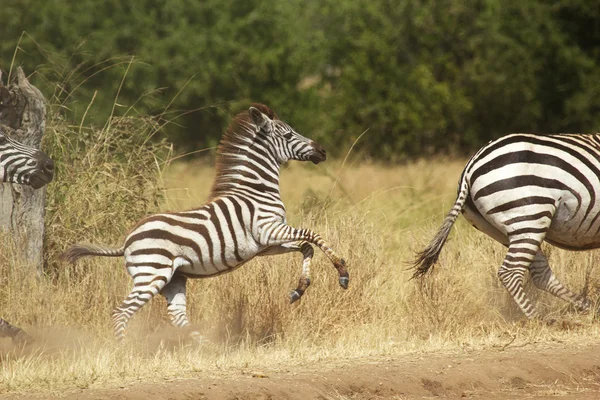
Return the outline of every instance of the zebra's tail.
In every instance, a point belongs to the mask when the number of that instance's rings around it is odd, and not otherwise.
[[[124,246],[117,249],[108,247],[95,245],[85,244],[76,244],[71,247],[59,257],[64,261],[71,263],[75,262],[79,259],[83,257],[90,256],[95,256],[116,257],[124,255]]]
[[[460,183],[460,187],[455,204],[444,220],[444,222],[431,242],[425,249],[417,253],[417,257],[413,264],[414,271],[413,278],[421,277],[426,274],[429,270],[437,261],[440,253],[447,239],[451,229],[464,207],[469,192],[469,188],[464,171]]]

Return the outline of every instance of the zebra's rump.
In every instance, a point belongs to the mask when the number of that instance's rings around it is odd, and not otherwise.
[[[561,247],[569,249],[587,249],[599,247],[600,217],[600,140],[597,135],[574,135],[566,134],[545,136],[528,134],[512,134],[490,143],[473,156],[467,165],[464,173],[469,185],[470,191],[467,203],[471,209],[494,228],[483,231],[493,236],[489,231],[495,230],[497,240],[498,233],[505,235],[547,232],[547,240]]]

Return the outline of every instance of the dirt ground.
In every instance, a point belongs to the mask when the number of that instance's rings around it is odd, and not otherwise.
[[[125,387],[108,389],[90,389],[50,394],[7,394],[0,396],[2,400],[44,399],[56,398],[94,400],[107,399],[130,400],[155,399],[275,400],[280,399],[299,400],[392,399],[462,398],[475,399],[576,399],[588,400],[600,398],[600,345],[581,345],[554,343],[550,345],[529,345],[521,348],[491,349],[479,351],[444,353],[422,353],[404,354],[392,357],[378,357],[317,362],[299,367],[258,371],[232,371],[186,379],[136,383]]]

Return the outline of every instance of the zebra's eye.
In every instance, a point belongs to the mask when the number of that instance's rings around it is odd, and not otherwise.
[[[288,131],[289,132],[284,133],[283,136],[284,138],[289,140],[290,139],[292,138],[292,133]]]

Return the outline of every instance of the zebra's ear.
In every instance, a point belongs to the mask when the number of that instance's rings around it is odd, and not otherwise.
[[[254,107],[250,107],[249,109],[249,113],[252,120],[256,126],[260,129],[262,129],[269,120],[268,116],[267,116],[261,112],[261,111]]]

